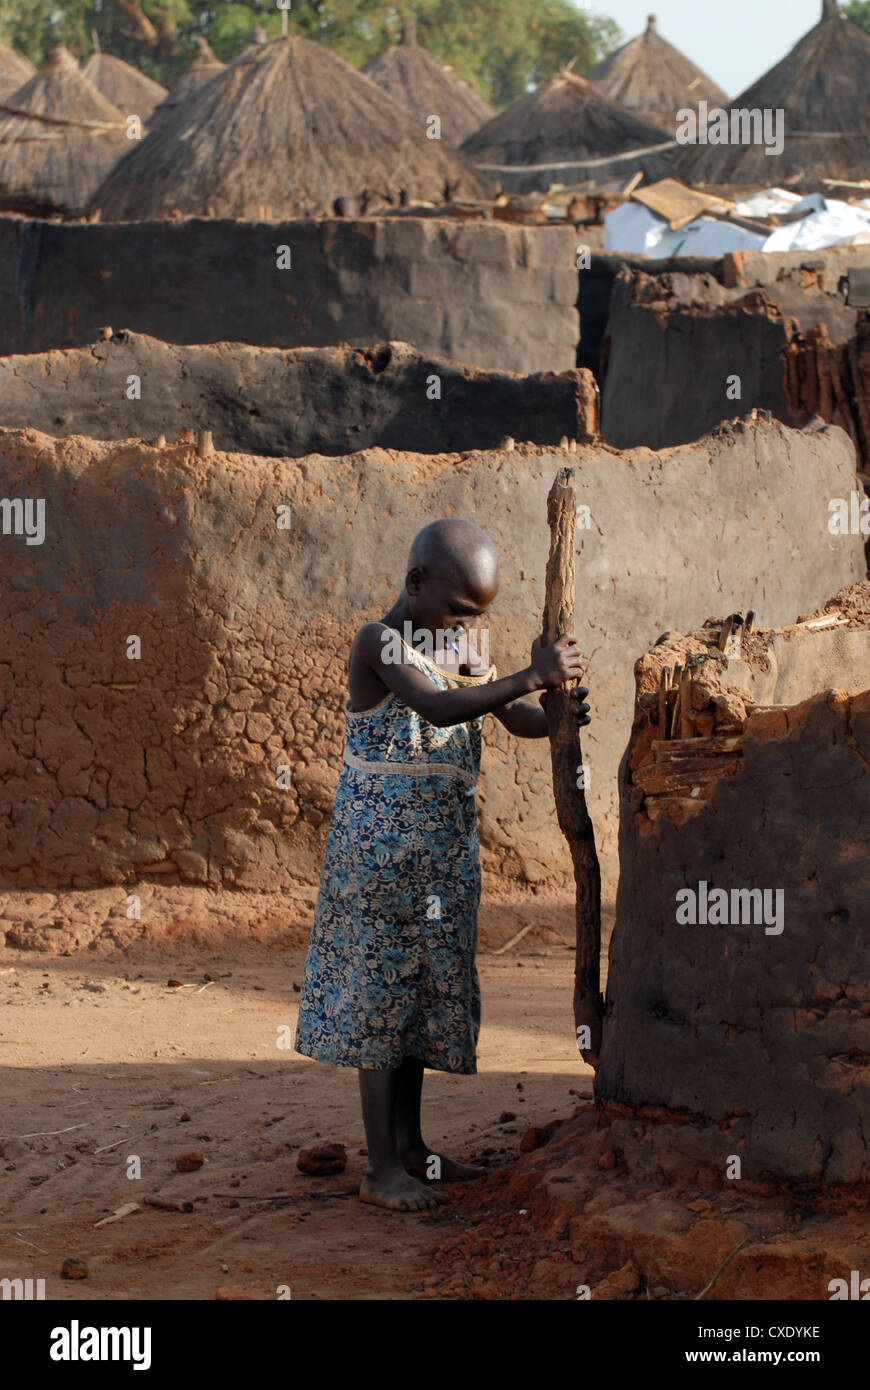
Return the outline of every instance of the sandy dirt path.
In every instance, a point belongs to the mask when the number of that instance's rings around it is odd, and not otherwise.
[[[47,1299],[152,1299],[275,1298],[289,1287],[295,1299],[413,1299],[444,1278],[444,1268],[432,1260],[446,1239],[487,1219],[469,1186],[438,1214],[409,1217],[362,1206],[355,1195],[365,1164],[355,1073],[309,1061],[278,1045],[294,1027],[303,952],[239,947],[224,953],[190,951],[182,961],[131,951],[115,959],[57,958],[7,950],[0,953],[0,1052],[3,1097],[0,1151],[0,1278],[43,1278]],[[428,1073],[423,1099],[428,1143],[495,1169],[515,1159],[523,1132],[570,1112],[591,1093],[591,1074],[573,1046],[571,1013],[572,955],[565,942],[522,954],[482,955],[483,1022],[476,1078]],[[349,1153],[346,1172],[330,1177],[305,1177],[295,1166],[299,1149],[321,1140],[342,1143]],[[158,1210],[142,1204],[145,1193],[193,1201],[193,1214]],[[61,1263],[70,1256],[86,1262],[88,1278],[76,1282],[60,1279]],[[194,1149],[206,1160],[196,1172],[177,1172],[174,1157]],[[130,1201],[140,1208],[119,1221],[95,1229],[95,1223]]]

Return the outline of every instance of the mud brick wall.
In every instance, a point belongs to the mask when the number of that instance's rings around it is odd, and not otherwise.
[[[88,345],[104,326],[146,334],[170,343],[201,344],[228,341],[275,347],[366,345],[393,340],[408,342],[423,353],[503,371],[557,371],[574,367],[579,334],[574,230],[562,227],[540,228],[407,217],[363,221],[323,220],[259,223],[214,220],[105,224],[67,224],[0,217],[0,356]],[[291,269],[277,269],[278,247],[290,247]]]
[[[176,437],[186,428],[211,430],[216,448],[268,455],[342,454],[375,446],[431,453],[500,446],[506,435],[523,441],[558,445],[561,439],[593,438],[598,433],[595,383],[581,370],[523,376],[466,366],[443,359],[422,357],[405,343],[390,343],[367,348],[267,349],[227,343],[196,347],[168,345],[142,335],[123,331],[85,348],[0,358],[0,422],[7,427],[31,427],[58,436],[82,434],[99,439]],[[138,377],[139,391],[130,399],[130,377]]]
[[[649,738],[656,735],[641,707],[623,772],[617,921],[611,944],[607,1010],[596,1090],[600,1098],[684,1121],[683,1139],[696,1126],[698,1151],[724,1176],[729,1155],[740,1157],[743,1176],[754,1179],[770,1174],[798,1181],[866,1182],[870,1150],[870,940],[866,931],[870,898],[870,601],[861,618],[834,632],[793,631],[776,637],[773,667],[753,673],[736,688],[751,704],[734,754],[686,816],[681,800],[650,796]],[[688,887],[698,894],[701,883],[713,888],[782,891],[781,933],[730,913],[728,926],[677,921],[677,894]],[[639,664],[639,688],[649,690],[653,652]],[[752,707],[752,698],[788,698],[800,694],[800,703]],[[812,694],[835,665],[838,687]],[[663,761],[657,772],[678,766]]]
[[[773,252],[748,251],[731,253],[723,258],[722,278],[726,287],[737,289],[764,288],[783,314],[796,319],[803,333],[824,326],[832,342],[842,344],[855,335],[857,308],[848,285],[850,270],[866,273],[870,266],[870,246],[843,247],[835,246],[821,251]]]
[[[686,443],[712,430],[723,420],[742,416],[752,409],[765,409],[789,425],[801,424],[788,399],[784,353],[794,329],[762,290],[744,291],[736,302],[728,304],[721,290],[720,308],[684,302],[671,278],[619,275],[613,289],[605,357],[605,381],[602,399],[602,429],[609,442],[624,450],[644,443],[656,449]],[[741,400],[727,399],[729,377],[740,377]]]
[[[723,259],[685,257],[654,261],[647,255],[634,256],[610,252],[597,252],[590,255],[590,265],[579,272],[578,311],[580,315],[580,340],[576,365],[600,374],[602,348],[607,334],[611,295],[616,278],[622,271],[640,271],[647,274],[678,273],[685,276],[704,276],[713,278],[724,284]],[[584,245],[584,228],[577,227],[577,245]]]
[[[763,423],[666,454],[582,446],[574,453],[525,445],[506,451],[427,456],[374,450],[342,457],[270,458],[217,452],[202,458],[193,446],[56,440],[32,430],[0,432],[0,498],[46,499],[44,543],[0,535],[0,883],[4,887],[117,884],[151,876],[278,889],[292,878],[315,882],[341,751],[347,649],[357,625],[386,611],[402,582],[408,545],[420,526],[441,514],[470,516],[489,530],[503,555],[503,586],[491,620],[491,656],[502,673],[524,667],[540,625],[548,542],[546,496],[556,472],[570,458],[592,525],[578,531],[578,635],[588,659],[594,718],[582,745],[592,775],[589,799],[603,856],[606,894],[615,888],[616,774],[633,719],[633,660],[663,629],[752,604],[769,623],[788,621],[864,573],[862,539],[828,534],[826,500],[854,483],[854,456],[845,434],[828,426],[799,432]],[[537,886],[564,885],[570,862],[555,820],[547,741],[518,743],[494,720],[488,722],[482,825],[485,870]],[[276,508],[290,505],[290,530],[276,530]],[[129,636],[141,637],[142,659],[127,659]],[[275,786],[279,766],[293,769],[290,789]]]
[[[626,257],[622,268],[611,258],[594,258],[592,271],[581,272],[581,320],[589,326],[577,362],[596,371],[594,328],[600,321],[600,303],[584,305],[583,275],[595,275],[599,297],[605,276],[614,270],[606,332],[600,349],[603,378],[602,419],[605,436],[618,448],[629,448],[641,443],[658,449],[685,443],[713,429],[721,420],[739,417],[754,409],[767,409],[784,422],[798,427],[808,416],[794,404],[788,383],[786,353],[797,335],[822,333],[834,345],[843,345],[856,335],[859,307],[849,303],[848,271],[870,267],[870,247],[854,247],[811,253],[735,253],[707,270],[700,265],[681,267],[678,259],[659,263]],[[727,379],[734,374],[741,377],[741,398],[735,401],[726,395]]]
[[[591,265],[580,273],[579,309],[581,321],[581,340],[577,363],[598,373],[602,348],[607,332],[610,298],[615,281],[621,272],[662,277],[680,277],[672,281],[685,301],[709,309],[743,296],[748,289],[762,288],[785,316],[796,319],[803,333],[823,325],[834,343],[844,343],[855,333],[856,305],[850,301],[847,283],[850,269],[866,272],[870,267],[870,247],[834,247],[816,252],[734,252],[721,258],[683,257],[658,258],[605,251],[591,255]],[[578,245],[583,243],[583,231],[578,227]]]

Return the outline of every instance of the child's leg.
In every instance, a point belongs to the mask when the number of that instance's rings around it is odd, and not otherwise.
[[[398,1153],[406,1170],[414,1176],[432,1181],[455,1182],[467,1181],[483,1176],[485,1170],[472,1165],[460,1163],[430,1150],[423,1139],[421,1131],[421,1099],[424,1065],[419,1059],[411,1057],[404,1060],[397,1072],[397,1093],[395,1115],[395,1132]]]
[[[397,1147],[397,1106],[400,1073],[398,1069],[360,1070],[358,1074],[368,1152],[368,1167],[359,1191],[362,1200],[395,1210],[418,1211],[433,1208],[445,1200],[412,1177],[404,1166]]]

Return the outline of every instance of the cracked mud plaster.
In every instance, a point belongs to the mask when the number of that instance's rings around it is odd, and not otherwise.
[[[420,526],[439,515],[472,515],[487,526],[502,554],[502,587],[492,620],[491,650],[500,672],[523,668],[539,626],[547,548],[546,495],[565,453],[526,445],[507,451],[427,456],[374,450],[337,459],[314,455],[299,460],[216,453],[202,459],[191,442],[154,448],[132,440],[114,444],[0,430],[0,495],[46,498],[46,543],[30,547],[21,537],[2,536],[3,613],[0,628],[0,889],[51,889],[158,881],[277,892],[290,880],[315,885],[342,746],[347,652],[359,623],[386,611],[402,583],[407,546]],[[579,496],[596,524],[578,535],[579,636],[588,661],[594,720],[589,733],[590,805],[613,892],[616,773],[630,729],[637,637],[726,607],[726,592],[762,593],[775,621],[793,618],[795,603],[808,608],[864,571],[860,538],[832,548],[829,535],[809,535],[815,493],[801,483],[802,470],[835,493],[853,473],[848,442],[841,432],[762,426],[674,454],[621,456],[603,446],[583,446],[574,454]],[[482,781],[482,864],[489,881],[551,894],[569,885],[569,862],[555,818],[546,741],[519,743],[490,720]],[[743,496],[741,526],[711,566],[706,524],[712,500]],[[277,531],[276,508],[291,506],[291,530]],[[129,636],[141,638],[141,660],[127,659]],[[291,767],[291,787],[276,785],[281,766]],[[766,519],[772,513],[785,519],[773,532]]]
[[[683,656],[702,645],[700,633],[670,640],[639,663],[637,717],[623,782],[620,839],[621,876],[611,953],[604,1041],[596,1084],[599,1099],[625,1104],[642,1117],[661,1106],[682,1116],[706,1150],[741,1156],[745,1176],[850,1183],[867,1182],[870,1169],[870,946],[866,931],[870,902],[870,588],[864,583],[828,606],[828,617],[840,611],[848,621],[832,630],[801,627],[757,636],[733,691],[745,708],[736,754],[702,791],[700,806],[687,816],[676,801],[652,817],[642,775],[651,769],[657,671],[682,647]],[[711,888],[758,888],[783,893],[783,932],[767,935],[761,923],[691,924],[677,922],[677,893],[704,881]],[[818,692],[817,674],[828,666],[832,642],[839,643],[842,689]],[[807,697],[793,705],[775,705],[770,690],[798,686],[803,675]]]

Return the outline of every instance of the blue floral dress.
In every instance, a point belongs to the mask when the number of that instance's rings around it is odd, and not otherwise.
[[[483,718],[442,729],[429,724],[391,693],[372,709],[355,713],[346,707],[346,747],[323,859],[320,887],[302,982],[295,1048],[302,1054],[326,1062],[362,1069],[397,1068],[406,1057],[418,1058],[429,1068],[461,1073],[476,1073],[476,1046],[480,1022],[480,992],[475,960],[480,882],[476,787],[480,763]],[[425,673],[439,689],[484,683],[495,678],[495,667],[475,678],[447,673],[405,643],[405,660]]]

